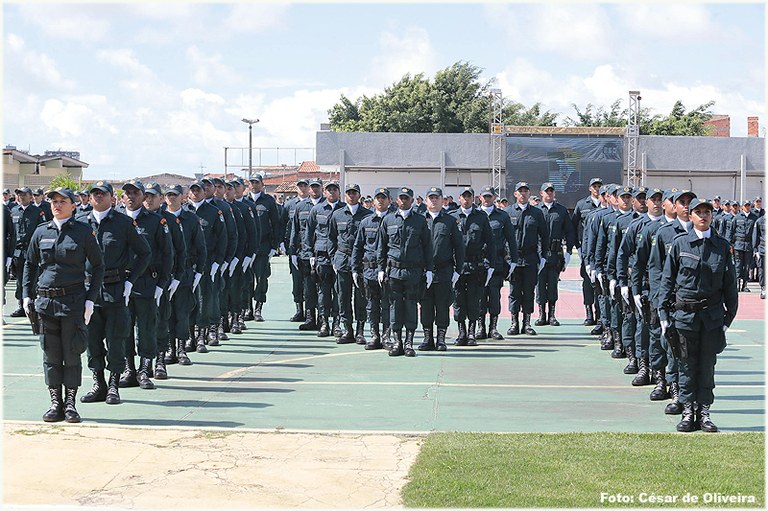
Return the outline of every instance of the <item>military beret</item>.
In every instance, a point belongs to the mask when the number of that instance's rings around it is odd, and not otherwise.
[[[485,196],[489,195],[494,196],[496,195],[496,192],[493,186],[485,186],[481,191],[481,196]]]
[[[50,199],[55,195],[59,195],[70,199],[72,203],[76,203],[76,197],[73,191],[68,187],[59,187],[50,191],[45,195]]]
[[[145,185],[145,192],[147,193],[151,193],[157,195],[162,195],[162,189],[159,183],[155,182],[150,182]]]
[[[427,197],[434,196],[442,196],[442,192],[441,188],[437,187],[431,187],[427,190],[426,195]]]
[[[92,190],[100,190],[104,192],[105,193],[109,193],[110,195],[114,193],[113,187],[110,182],[102,181],[98,181],[92,186]]]
[[[122,188],[124,190],[127,188],[131,187],[137,189],[143,193],[145,192],[145,189],[143,184],[140,180],[136,179],[133,179],[123,183]]]
[[[398,192],[398,196],[408,196],[412,198],[414,197],[414,192],[411,188],[405,187],[401,187]]]
[[[541,185],[540,191],[545,191],[550,188],[552,188],[554,191],[555,187],[554,184],[551,182],[546,182]]]

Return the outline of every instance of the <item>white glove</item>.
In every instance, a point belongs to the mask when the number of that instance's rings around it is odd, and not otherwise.
[[[336,274],[338,273],[338,269],[335,264],[334,266],[332,263],[332,269],[335,275]]]
[[[26,296],[23,300],[23,308],[27,315],[31,314],[33,310],[33,302],[32,298]]]
[[[589,264],[585,264],[585,270],[588,275],[591,273],[591,268]]]
[[[635,305],[637,310],[640,311],[642,310],[642,306],[641,295],[634,295],[633,297]]]
[[[661,335],[664,336],[667,329],[669,325],[669,321],[665,320],[660,320],[661,331]]]
[[[171,300],[174,294],[177,290],[180,284],[180,281],[174,278],[175,279],[172,279],[169,285],[169,300]]]
[[[596,273],[596,279],[601,281],[602,283],[602,278],[603,274],[601,273]],[[595,271],[594,269],[593,271]]]
[[[251,263],[251,259],[250,256],[245,256],[243,260],[243,262],[241,266],[242,272],[245,273]]]
[[[231,264],[229,266],[229,276],[232,277],[236,269],[238,262],[239,264],[239,259],[235,256],[232,260]]]
[[[581,248],[577,248],[577,253],[580,259],[582,259],[582,250]]]
[[[223,276],[226,270],[229,265],[229,262],[225,261],[224,261],[219,269],[221,273],[222,277]]]
[[[6,271],[9,272],[12,264],[12,259],[11,257],[7,257],[6,260]]]
[[[538,267],[538,272],[541,272],[546,264],[546,259],[544,258],[540,258],[539,264]]]
[[[194,276],[192,290],[193,294],[195,291],[197,286],[198,286],[203,275],[200,273],[196,272]]]
[[[313,269],[315,267],[316,259],[316,257],[310,257],[310,265]]]
[[[631,305],[631,303],[629,297],[629,287],[627,286],[621,286],[620,291],[622,297],[627,304],[627,305]]]
[[[211,275],[211,281],[214,282],[217,273],[219,268],[219,264],[215,262],[213,262],[211,268],[210,277]]]
[[[609,288],[610,294],[612,297],[615,293],[615,289],[617,284],[617,281],[613,279],[612,278],[609,282]]]
[[[590,280],[593,284],[596,282],[596,271],[594,270],[590,270],[589,272],[589,276]]]
[[[451,280],[452,287],[456,287],[455,286],[460,277],[459,273],[458,273],[454,271],[452,275],[452,282]]]
[[[256,254],[254,253],[252,254],[251,255],[251,259],[249,265],[252,266],[253,266],[254,263],[256,258]]]
[[[84,321],[85,325],[88,325],[91,319],[92,315],[94,311],[94,302],[90,300],[86,300],[85,302],[84,317]]]
[[[488,268],[487,273],[486,279],[484,285],[484,286],[488,286],[488,284],[494,272],[494,269],[492,268]]]
[[[161,298],[163,293],[163,289],[161,287],[157,286],[154,295],[155,301],[157,306],[159,307]]]
[[[298,256],[296,255],[291,255],[290,257],[290,261],[293,266],[298,270]]]
[[[507,280],[511,280],[514,270],[516,269],[517,263],[511,262],[510,265],[510,270],[507,276]]]
[[[724,333],[727,332],[727,331],[729,327],[725,325],[723,325],[723,331]]]
[[[285,243],[283,242],[281,242],[279,246],[279,251],[281,254],[285,254],[286,252]]]
[[[566,268],[569,264],[571,259],[571,253],[567,252],[569,253],[565,253],[565,264]]]
[[[125,305],[128,306],[129,301],[133,285],[130,281],[126,281],[124,285],[124,289],[123,296],[125,299]]]
[[[275,249],[271,249],[268,255],[269,260],[270,259],[278,253]]]
[[[354,285],[359,289],[361,286],[359,280],[360,276],[358,272],[352,272],[352,276]]]
[[[379,271],[377,276],[379,284],[382,285],[384,280],[385,274],[385,272],[383,271]]]
[[[433,277],[433,272],[431,271],[427,271],[425,272],[426,282],[426,287],[428,288],[432,285]]]

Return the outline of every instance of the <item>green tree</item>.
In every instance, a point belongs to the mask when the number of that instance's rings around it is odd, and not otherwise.
[[[621,99],[617,99],[607,110],[601,106],[596,107],[590,103],[582,110],[574,103],[571,104],[576,113],[576,119],[567,116],[564,121],[566,126],[616,127],[621,127],[626,126],[628,118],[628,109],[621,109]]]
[[[711,128],[704,123],[712,118],[712,113],[710,109],[716,102],[710,101],[697,107],[691,111],[687,112],[682,102],[678,99],[675,103],[670,114],[666,117],[658,116],[648,119],[640,123],[640,133],[644,135],[689,136],[708,136],[711,132]]]
[[[80,188],[78,183],[73,176],[66,172],[61,172],[63,173],[58,174],[52,178],[47,188],[50,190],[60,187],[69,187],[73,191],[79,190]]]
[[[505,101],[502,116],[505,125],[516,126],[556,126],[556,119],[559,114],[548,111],[542,111],[543,107],[541,103],[536,103],[528,109],[521,103],[512,101],[508,102]]]

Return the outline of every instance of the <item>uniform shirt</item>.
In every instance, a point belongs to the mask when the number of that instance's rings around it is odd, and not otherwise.
[[[297,206],[303,199],[297,196],[287,200],[283,206],[286,214],[284,235],[282,240],[287,251],[288,251],[292,236],[293,221],[295,216]]]
[[[401,280],[409,280],[421,278],[424,271],[432,271],[434,267],[433,260],[432,237],[425,217],[412,212],[404,219],[402,211],[397,212],[386,216],[382,219],[379,230],[379,242],[377,248],[377,262],[379,271],[385,271],[390,278]],[[401,267],[395,267],[393,263]]]
[[[550,245],[548,233],[544,216],[540,209],[529,205],[523,207],[516,202],[503,210],[509,215],[514,230],[518,253],[517,266],[537,265]]]
[[[331,266],[330,253],[331,249],[330,232],[330,223],[332,214],[337,210],[344,207],[344,203],[338,200],[335,204],[331,204],[326,201],[318,204],[311,209],[309,215],[307,222],[307,227],[305,232],[306,244],[312,247],[313,255],[316,259],[318,265]]]
[[[766,237],[765,228],[765,216],[760,216],[755,223],[753,231],[752,244],[753,248],[757,253],[761,255],[765,255],[765,235]]]
[[[650,291],[649,275],[648,270],[653,238],[660,227],[669,221],[663,214],[658,220],[648,222],[644,224],[638,233],[636,239],[635,262],[633,266],[633,271],[629,273],[629,283],[633,295],[641,295],[643,291]],[[659,288],[656,284],[653,288]]]
[[[260,237],[258,248],[257,255],[263,255],[267,254],[272,250],[277,250],[283,238],[283,234],[280,230],[280,217],[275,199],[271,196],[261,191],[257,198],[255,194],[251,193],[251,198],[254,203],[254,209]]]
[[[600,209],[600,201],[598,198],[596,205],[595,203],[590,195],[578,201],[575,207],[571,219],[575,236],[575,244],[576,248],[581,248],[583,244],[584,231],[588,218],[591,213]]]
[[[307,223],[310,212],[315,205],[325,202],[325,198],[321,197],[315,201],[308,197],[302,200],[297,204],[294,215],[291,228],[291,238],[290,243],[287,247],[289,255],[297,255],[299,259],[308,260],[314,255],[313,247],[306,236]]]
[[[428,210],[425,217],[431,234],[432,246],[432,255],[434,267],[434,283],[450,282],[454,272],[461,274],[464,267],[465,248],[464,239],[454,216],[442,208],[435,216]],[[507,215],[502,213],[504,217],[508,219]]]
[[[688,312],[676,309],[672,314],[677,328],[696,331],[702,327],[707,330],[730,326],[736,315],[738,304],[738,299],[735,269],[729,243],[710,228],[709,238],[701,238],[694,228],[678,235],[672,241],[669,253],[665,261],[659,291],[661,307],[659,314],[661,320],[669,320],[669,312],[678,298],[689,300],[709,299],[709,307],[697,312]]]
[[[200,217],[189,211],[182,208],[175,212],[168,212],[177,216],[181,223],[181,228],[187,256],[186,259],[186,267],[180,279],[180,286],[192,286],[194,279],[194,273],[205,273],[207,267],[207,249],[205,243],[205,237],[202,229]]]
[[[243,242],[243,256],[252,256],[257,253],[260,239],[256,217],[254,208],[248,203],[241,199],[229,203],[233,209],[239,211],[242,221],[242,230],[239,231],[239,240]],[[243,258],[240,258],[241,263]]]
[[[758,217],[751,212],[747,215],[743,211],[733,217],[732,228],[729,240],[733,246],[734,250],[751,252],[753,250],[752,237],[755,223]]]
[[[629,225],[620,242],[616,259],[616,279],[620,287],[630,287],[630,282],[631,274],[637,271],[637,251],[640,234],[648,223],[654,221],[646,212],[634,219]],[[663,216],[656,219],[656,221],[660,220]]]
[[[343,271],[348,272],[352,271],[351,259],[354,245],[359,227],[363,219],[372,214],[370,210],[358,204],[356,212],[353,215],[348,204],[333,212],[331,217],[330,224],[329,237],[331,245],[330,252],[331,261],[336,271]]]
[[[548,253],[547,258],[551,263],[563,257],[563,240],[565,244],[566,253],[571,253],[573,247],[576,243],[576,236],[572,221],[567,209],[562,205],[556,202],[549,205],[543,202],[538,207],[542,210],[546,223],[550,239],[549,245],[546,250],[542,247],[543,252]]]
[[[239,244],[237,224],[236,224],[232,207],[226,201],[211,197],[210,199],[206,199],[206,201],[218,208],[222,212],[226,230],[226,238],[227,242],[225,251],[224,260],[229,263],[236,255],[238,250]]]
[[[655,235],[651,241],[651,248],[648,266],[648,278],[650,283],[654,283],[650,286],[651,290],[649,297],[652,305],[657,309],[661,308],[660,288],[659,284],[661,280],[665,262],[667,255],[671,249],[672,242],[675,236],[686,231],[681,224],[679,220],[675,219],[659,227]]]
[[[386,211],[381,214],[375,210],[373,214],[366,216],[359,224],[352,253],[352,259],[351,263],[353,271],[363,274],[364,278],[370,280],[376,280],[377,276],[377,264],[376,255],[378,239],[378,232],[382,219],[392,212]]]
[[[45,221],[49,221],[53,219],[53,216],[50,203],[45,200],[41,200],[39,204],[35,202],[32,203],[43,211],[45,215]]]
[[[603,207],[591,212],[587,220],[583,237],[582,257],[590,267],[590,269],[595,269],[595,255],[598,235],[603,217],[615,211],[610,207]]]
[[[23,257],[24,252],[28,246],[32,236],[37,226],[45,221],[45,217],[44,212],[35,206],[32,201],[26,208],[19,203],[11,209],[12,218],[16,239],[16,246],[13,255],[15,257]]]
[[[628,229],[630,224],[640,216],[636,211],[630,210],[617,216],[615,223],[611,225],[608,235],[607,253],[605,270],[609,280],[617,280],[617,260],[619,248],[624,236]]]
[[[464,263],[463,270],[457,273],[469,273],[485,270],[482,260],[487,259],[492,267],[499,265],[496,249],[488,216],[485,212],[472,206],[469,210],[457,209],[449,214],[454,217],[461,233],[464,246]]]
[[[151,212],[142,206],[139,210],[133,212],[128,211],[129,217],[133,217],[137,225],[136,228],[139,234],[144,237],[151,249],[151,258],[147,270],[134,283],[132,295],[145,298],[154,298],[155,287],[166,289],[170,281],[173,267],[173,247],[167,220],[157,213]]]
[[[133,285],[146,270],[151,260],[151,249],[146,240],[138,233],[136,222],[128,216],[121,214],[110,208],[99,222],[96,217],[97,212],[93,211],[80,213],[76,219],[90,227],[96,234],[96,238],[102,252],[105,275],[105,281],[99,293],[99,299],[93,301],[98,304],[123,303],[124,282],[128,279]],[[125,278],[126,270],[130,274]]]
[[[25,268],[22,284],[22,298],[33,298],[37,288],[66,288],[82,284],[87,279],[89,283],[85,293],[71,293],[63,296],[51,298],[39,296],[35,301],[36,310],[47,315],[63,317],[75,312],[82,314],[86,300],[97,301],[102,286],[104,274],[103,256],[94,232],[91,227],[70,217],[58,228],[53,220],[39,226],[32,235],[26,255]]]
[[[166,221],[169,228],[171,242],[173,250],[173,266],[171,278],[180,282],[189,276],[184,274],[188,271],[187,257],[188,258],[186,246],[184,239],[183,227],[179,218],[172,213],[165,210],[160,209],[155,212],[161,214]]]
[[[6,258],[11,256],[16,245],[16,234],[11,211],[7,205],[3,205],[3,214],[4,236],[4,251],[3,253]],[[2,264],[5,266],[5,259]]]
[[[514,230],[509,215],[495,206],[491,206],[490,210],[482,209],[488,216],[496,251],[496,264],[493,268],[496,273],[505,276],[509,268],[505,261],[517,261],[518,257],[517,243]]]
[[[598,228],[593,257],[594,263],[594,268],[598,274],[602,274],[607,275],[608,259],[608,241],[610,236],[614,231],[613,227],[622,213],[620,210],[616,209],[602,217]]]
[[[200,218],[200,223],[204,237],[206,249],[206,260],[203,264],[198,258],[198,272],[206,274],[210,274],[211,268],[214,262],[221,265],[224,261],[227,239],[225,222],[222,211],[208,202],[204,201],[196,207],[194,203],[188,203],[185,209]]]

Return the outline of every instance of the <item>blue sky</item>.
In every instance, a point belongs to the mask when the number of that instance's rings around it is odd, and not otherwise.
[[[224,147],[248,147],[248,130],[241,117],[261,119],[254,127],[254,147],[283,148],[282,152],[262,151],[262,164],[271,165],[312,158],[312,152],[284,149],[315,146],[315,132],[341,94],[354,98],[378,93],[406,73],[431,75],[457,61],[467,61],[484,69],[484,79],[494,79],[505,97],[529,105],[538,101],[563,118],[575,115],[570,103],[608,105],[634,88],[642,91],[642,106],[666,114],[678,98],[689,108],[715,99],[714,112],[731,115],[731,136],[746,136],[746,116],[758,114],[765,125],[765,21],[763,4],[643,3],[532,3],[465,4],[453,3],[274,3],[208,4],[179,2],[158,4],[3,3],[3,142],[38,154],[48,149],[77,150],[90,165],[85,177],[117,180],[164,171],[185,174],[223,171]]]

